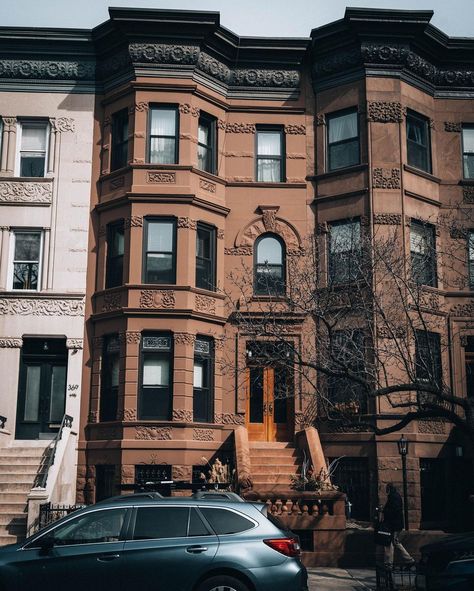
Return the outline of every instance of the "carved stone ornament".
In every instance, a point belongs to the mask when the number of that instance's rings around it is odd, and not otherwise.
[[[192,65],[197,63],[200,50],[198,46],[179,44],[181,45],[170,44],[148,43],[131,43],[129,46],[129,55],[132,61],[138,63],[173,64]]]
[[[189,114],[189,113],[194,117],[199,117],[200,113],[200,109],[198,107],[194,107],[187,103],[184,103],[179,105],[179,111],[183,114]]]
[[[252,134],[256,134],[256,127],[254,124],[244,123],[225,123],[225,129],[226,133],[235,133]]]
[[[122,342],[127,344],[131,344],[135,345],[140,343],[141,337],[141,332],[137,331],[125,331],[120,333],[119,332],[119,337]]]
[[[214,431],[211,429],[196,428],[194,429],[193,430],[193,440],[202,441],[214,441]]]
[[[91,61],[67,60],[42,60],[20,59],[0,59],[0,78],[10,79],[47,80],[95,80],[95,63]]]
[[[297,251],[301,249],[301,239],[295,227],[289,222],[276,216],[273,231],[280,236],[281,236],[285,243],[287,250]],[[240,231],[236,239],[235,244],[236,247],[252,247],[256,239],[262,234],[268,231],[265,227],[263,217],[260,217],[250,223]],[[260,210],[262,210],[262,206],[260,206]]]
[[[96,410],[91,410],[88,415],[88,422],[91,423],[97,423],[98,421],[98,411]]]
[[[383,169],[385,168],[373,168],[373,187],[377,189],[399,189],[401,176],[399,168]]]
[[[226,255],[235,256],[249,256],[253,255],[253,248],[251,247],[237,247],[235,248],[225,248],[224,251]]]
[[[68,132],[75,132],[75,120],[71,118],[65,117],[60,117],[58,118],[51,118],[50,123],[52,131],[57,133],[57,132],[61,133]]]
[[[216,184],[209,181],[203,180],[205,179],[200,179],[199,185],[201,189],[211,193],[216,193]]]
[[[193,413],[191,410],[181,409],[174,409],[172,415],[172,420],[175,421],[179,422],[192,423],[193,421]]]
[[[141,290],[139,304],[140,308],[151,309],[160,308],[171,309],[175,307],[175,295],[173,290]]]
[[[326,119],[325,114],[321,113],[323,114],[318,114],[316,118],[316,125],[319,126],[325,126],[326,124]]]
[[[277,213],[280,208],[279,206],[270,206],[260,205],[259,208],[262,213],[262,217],[265,230],[271,232],[275,232],[276,228],[276,217]]]
[[[22,338],[8,337],[0,337],[0,348],[21,348],[23,344],[23,342]]]
[[[118,420],[121,420],[127,422],[133,422],[137,420],[137,412],[135,408],[126,408],[122,410],[124,411],[120,411],[120,417],[118,414]]]
[[[84,316],[85,303],[83,298],[79,300],[67,299],[57,299],[37,298],[33,299],[21,298],[0,298],[0,315],[22,315],[45,316]]]
[[[195,299],[195,306],[197,311],[208,314],[215,315],[216,313],[216,303],[215,299],[207,296],[199,295],[201,294],[196,294]]]
[[[125,229],[133,227],[142,227],[143,225],[143,217],[141,216],[136,216],[136,215],[124,219],[124,227]]]
[[[402,225],[402,218],[401,214],[392,214],[386,213],[384,214],[374,214],[374,224],[383,225]]]
[[[172,431],[171,427],[164,427],[142,426],[135,426],[135,440],[172,440]]]
[[[179,217],[178,220],[177,227],[179,228],[183,228],[187,229],[196,230],[197,226],[197,224],[196,220],[194,220],[188,217]]]
[[[192,477],[192,466],[174,465],[172,467],[172,479],[176,481],[176,480],[185,481],[190,481]]]
[[[444,128],[446,132],[462,132],[462,123],[460,123],[449,121],[445,121],[444,124]]]
[[[222,240],[225,238],[225,233],[223,229],[217,229],[217,239]]]
[[[123,187],[125,183],[125,179],[124,176],[120,176],[113,179],[109,182],[109,186],[111,190],[114,190]]]
[[[245,425],[245,417],[243,414],[229,413],[216,413],[215,418],[215,423],[219,424],[228,425]]]
[[[129,107],[129,113],[132,114],[136,112],[148,112],[149,108],[149,103],[142,101],[141,101]]]
[[[377,327],[377,333],[379,338],[388,339],[393,339],[404,338],[406,335],[406,329],[401,326],[382,326]]]
[[[403,119],[403,110],[400,102],[380,101],[370,101],[367,105],[367,117],[368,121],[385,123],[394,122],[401,122]]]
[[[466,203],[474,203],[474,187],[470,186],[468,187],[464,187],[463,190],[463,201]]]
[[[103,297],[101,309],[102,312],[109,312],[117,310],[122,307],[122,292],[113,292],[111,293],[105,293]]]
[[[306,135],[306,126],[304,125],[299,125],[292,124],[288,125],[285,125],[285,133],[289,135]]]
[[[17,125],[17,118],[15,117],[2,117],[4,131],[12,133],[16,133]]]
[[[420,433],[433,434],[437,434],[441,435],[445,433],[445,425],[443,421],[433,419],[431,420],[418,420],[418,430]]]
[[[237,69],[232,72],[230,83],[231,86],[258,87],[295,88],[298,88],[300,84],[300,73],[295,70],[279,70],[257,69]]]
[[[174,340],[175,344],[184,345],[194,346],[195,341],[197,337],[193,334],[187,333],[174,333]]]
[[[474,303],[464,303],[462,304],[457,304],[451,308],[451,315],[459,317],[474,317]]]
[[[48,182],[35,182],[13,181],[0,181],[0,205],[4,203],[9,204],[13,203],[42,204],[51,204],[52,200],[52,183]]]
[[[75,350],[79,350],[83,349],[83,339],[81,338],[70,338],[66,340],[66,348],[68,349]]]
[[[163,172],[147,171],[147,183],[168,184],[172,184],[176,183],[176,172]]]

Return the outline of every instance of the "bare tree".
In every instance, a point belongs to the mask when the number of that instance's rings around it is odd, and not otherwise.
[[[372,431],[380,435],[397,431],[415,420],[443,420],[457,426],[474,442],[474,397],[465,396],[459,381],[454,380],[451,371],[453,345],[459,337],[459,332],[474,328],[474,318],[454,323],[447,293],[469,287],[468,251],[469,235],[466,230],[469,213],[457,208],[438,218],[435,222],[408,220],[396,215],[386,223],[377,225],[358,219],[319,228],[319,235],[307,239],[303,252],[286,257],[286,279],[276,274],[271,263],[252,270],[244,265],[230,274],[229,310],[231,322],[255,344],[273,341],[274,347],[261,347],[260,357],[270,363],[286,367],[296,373],[307,401],[308,422],[317,417],[344,425]],[[298,343],[288,338],[289,326],[300,326]],[[257,279],[260,298],[253,295]]]

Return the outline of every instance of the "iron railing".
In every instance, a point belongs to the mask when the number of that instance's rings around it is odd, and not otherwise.
[[[415,581],[417,572],[416,566],[412,565],[399,565],[395,564],[391,566],[384,564],[376,564],[376,591],[416,591]]]
[[[65,427],[72,428],[73,417],[69,415],[65,414],[61,422],[60,427],[53,440],[52,446],[49,448],[47,457],[45,459],[44,463],[41,468],[41,473],[36,484],[38,486],[42,488],[46,488],[47,481],[50,469],[54,462],[58,444],[62,437],[63,431]]]
[[[86,507],[86,505],[53,505],[51,502],[40,504],[38,524],[38,529],[41,529],[46,526],[52,523],[73,512]]]

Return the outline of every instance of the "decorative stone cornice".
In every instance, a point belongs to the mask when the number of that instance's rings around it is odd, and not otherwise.
[[[21,204],[23,203],[32,205],[39,204],[43,205],[52,203],[52,182],[10,181],[2,180],[0,183],[0,204]]]
[[[77,338],[70,338],[66,340],[66,348],[68,349],[75,350],[79,350],[83,349],[83,339]]]
[[[21,348],[23,345],[23,341],[21,337],[20,338],[12,337],[0,337],[0,348]]]
[[[95,78],[95,64],[93,61],[77,60],[50,60],[28,59],[25,58],[21,59],[0,59],[0,79],[59,81],[93,81]]]
[[[170,65],[174,64],[183,65],[195,65],[198,60],[200,49],[198,45],[174,44],[152,43],[131,43],[129,46],[129,56],[133,63],[154,64],[165,64]]]
[[[45,316],[83,316],[85,304],[84,299],[52,299],[39,297],[34,299],[17,297],[19,298],[0,298],[0,315],[22,315]]]
[[[374,168],[372,174],[373,188],[378,189],[399,189],[401,176],[399,168],[383,169],[385,168]]]
[[[400,102],[376,101],[371,101],[367,103],[367,117],[368,121],[373,122],[387,123],[394,122],[402,122],[404,113]]]

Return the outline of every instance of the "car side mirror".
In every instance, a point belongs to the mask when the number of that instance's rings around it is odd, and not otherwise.
[[[41,555],[45,555],[49,554],[49,553],[55,545],[55,540],[54,536],[46,535],[36,542],[35,546],[40,549],[40,553]]]

